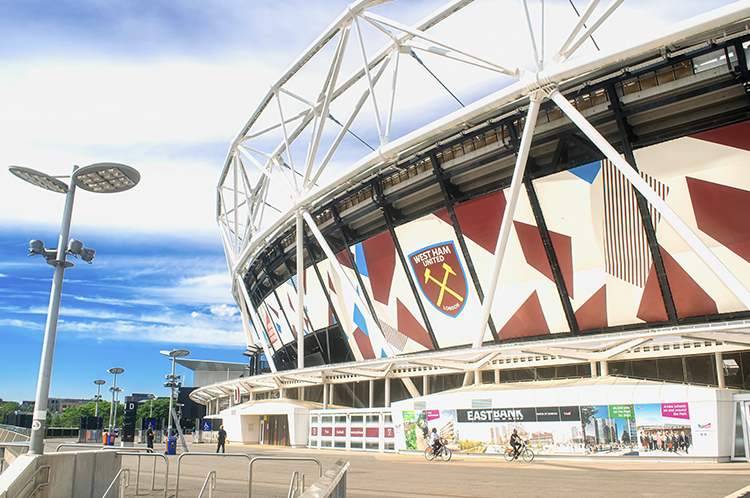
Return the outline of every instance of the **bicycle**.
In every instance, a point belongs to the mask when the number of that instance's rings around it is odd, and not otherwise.
[[[441,441],[442,444],[438,450],[437,456],[433,451],[432,446],[428,446],[425,450],[425,458],[429,461],[431,461],[439,456],[441,457],[443,461],[449,461],[452,457],[452,451]]]
[[[534,458],[534,452],[527,446],[529,441],[523,441],[521,446],[517,455],[515,453],[512,447],[505,449],[504,456],[506,461],[510,462],[514,460],[519,456],[521,456],[525,462],[531,462]]]

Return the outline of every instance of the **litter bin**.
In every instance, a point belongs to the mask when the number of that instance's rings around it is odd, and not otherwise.
[[[109,434],[108,444],[109,446],[113,446],[115,445],[115,441],[118,435],[117,431],[114,432],[110,433]]]
[[[176,453],[177,437],[173,437],[171,436],[166,438],[166,453],[169,455],[175,455]]]

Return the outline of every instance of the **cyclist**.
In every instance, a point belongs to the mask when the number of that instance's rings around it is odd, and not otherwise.
[[[438,433],[436,428],[433,428],[430,434],[429,443],[432,447],[433,455],[437,456],[440,449],[442,445],[440,436]]]
[[[514,459],[518,457],[520,449],[522,445],[522,441],[520,437],[517,432],[517,429],[514,428],[512,434],[510,438],[510,444],[513,448],[514,452]]]

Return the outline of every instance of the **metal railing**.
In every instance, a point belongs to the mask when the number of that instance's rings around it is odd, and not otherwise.
[[[302,494],[300,498],[345,498],[346,494],[346,475],[350,462],[340,458],[325,474],[314,483]]]
[[[5,469],[6,460],[5,455],[5,449],[9,447],[25,447],[27,452],[30,443],[27,441],[18,441],[16,442],[0,442],[0,473],[2,473]]]
[[[74,448],[78,449],[85,448],[100,450],[107,450],[122,451],[124,447],[105,445],[90,444],[70,443],[63,443],[56,448],[55,452],[59,452],[61,448]],[[139,452],[154,453],[153,449],[149,448],[137,447],[125,447],[128,452]]]
[[[133,456],[137,457],[136,475],[135,494],[137,497],[139,488],[139,481],[141,462],[141,457],[152,457],[154,458],[153,462],[151,484],[151,491],[155,491],[155,484],[156,462],[157,457],[164,459],[165,465],[164,497],[167,498],[169,467],[169,462],[166,456],[162,454],[152,452],[142,452],[118,451],[117,454],[127,456]]]
[[[215,489],[216,485],[216,470],[211,470],[208,474],[200,491],[198,498],[202,497],[204,491],[209,483],[210,479],[211,484],[208,488],[209,492],[207,497],[212,498],[213,494],[213,490]]]
[[[121,485],[119,488],[119,497],[124,498],[124,491],[129,485],[130,468],[121,468],[110,484],[109,486],[102,496],[102,498],[106,498],[109,493],[119,478],[121,479]]]
[[[252,469],[252,456],[242,453],[216,453],[194,452],[184,453],[179,455],[177,465],[175,491],[175,498],[179,498],[180,467],[182,459],[189,456],[192,457],[198,456],[205,457],[209,456],[225,458],[226,457],[238,457],[247,458],[250,463],[250,469]],[[250,498],[250,483],[248,480],[248,498]]]
[[[319,472],[319,479],[322,475],[322,464],[318,459],[311,457],[284,457],[262,456],[251,458],[248,479],[248,498],[251,498],[252,488],[252,484],[253,466],[255,462],[263,460],[264,461],[311,461],[317,463]]]
[[[21,494],[31,483],[35,482],[37,475],[41,472],[46,470],[46,475],[45,482],[38,484],[34,489],[27,497],[33,496],[40,489],[45,486],[49,484],[50,469],[50,465],[43,465],[38,467],[29,479],[23,484],[19,490],[14,496],[13,498],[18,498]]]
[[[289,490],[287,498],[298,498],[304,491],[305,485],[304,474],[300,474],[299,472],[295,471],[292,476]]]
[[[258,461],[297,461],[295,462],[306,461],[315,462],[318,467],[318,477],[322,477],[322,464],[318,459],[310,457],[281,457],[265,456],[251,457],[250,455],[242,453],[203,453],[191,452],[189,453],[182,453],[178,458],[175,488],[175,498],[179,498],[179,492],[180,472],[182,459],[186,457],[194,457],[198,456],[207,457],[218,457],[222,458],[229,457],[236,457],[247,458],[249,462],[248,479],[248,488],[247,497],[251,498],[252,492],[252,487],[253,465]],[[301,484],[304,488],[304,479]]]

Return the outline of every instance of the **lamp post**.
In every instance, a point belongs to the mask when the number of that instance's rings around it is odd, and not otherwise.
[[[189,355],[191,351],[184,349],[177,349],[170,351],[162,350],[160,353],[171,358],[172,362],[172,374],[165,377],[169,381],[164,384],[165,387],[169,387],[171,391],[169,403],[168,421],[168,430],[167,435],[168,437],[172,435],[172,410],[175,387],[179,388],[181,384],[179,381],[181,375],[175,375],[175,366],[177,357],[183,357]]]
[[[46,413],[50,384],[64,270],[74,264],[65,260],[69,253],[89,263],[93,260],[95,251],[85,247],[78,241],[72,239],[68,245],[74,197],[76,186],[88,191],[105,193],[125,191],[135,186],[140,180],[140,174],[133,168],[125,165],[113,163],[97,163],[80,168],[73,166],[70,187],[56,177],[28,168],[17,166],[10,166],[9,171],[19,178],[41,188],[66,195],[58,246],[57,249],[45,249],[43,242],[34,239],[30,244],[30,255],[42,254],[49,264],[55,267],[50,297],[36,393],[29,450],[30,454],[43,454],[46,420]]]
[[[108,369],[108,373],[114,374],[113,386],[109,388],[112,393],[112,403],[110,407],[109,426],[110,433],[114,430],[114,417],[116,417],[115,404],[115,396],[121,389],[117,387],[116,383],[117,375],[122,373],[125,371],[124,368],[118,367],[113,367]],[[115,415],[113,416],[113,411]]]
[[[156,397],[156,395],[154,394],[148,394],[148,398],[150,399],[149,418],[152,418],[153,406],[153,401]]]
[[[98,404],[102,397],[101,396],[100,392],[101,386],[105,384],[107,382],[106,381],[102,379],[98,379],[93,382],[97,385],[97,394],[95,398],[95,417],[98,417]]]

